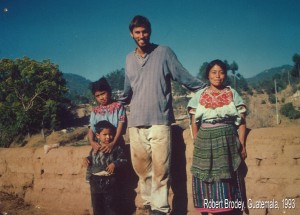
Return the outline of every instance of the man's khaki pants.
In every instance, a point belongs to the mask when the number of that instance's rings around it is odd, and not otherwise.
[[[135,171],[139,178],[141,196],[144,201],[144,205],[151,205],[151,209],[167,213],[171,209],[168,202],[169,182],[170,159],[171,153],[171,126],[163,125],[155,125],[147,127],[133,127],[129,128],[130,145],[132,164]]]

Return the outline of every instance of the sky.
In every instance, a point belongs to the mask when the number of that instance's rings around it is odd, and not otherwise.
[[[161,45],[169,46],[176,54],[179,60],[191,74],[196,75],[203,63],[216,59],[226,60],[231,64],[234,60],[239,66],[238,72],[246,78],[252,77],[262,71],[287,64],[293,65],[292,56],[296,53],[300,54],[300,0],[172,0],[147,0],[92,0],[86,1],[80,0],[0,0],[0,58],[8,58],[13,59],[27,57],[39,61],[48,59],[53,63],[59,65],[59,69],[64,73],[72,73],[80,75],[94,82],[104,75],[125,67],[125,59],[127,54],[135,49],[135,44],[130,36],[128,26],[131,19],[136,15],[143,15],[150,19],[152,27],[151,42]]]

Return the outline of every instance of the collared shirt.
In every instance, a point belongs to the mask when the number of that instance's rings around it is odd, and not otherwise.
[[[206,84],[189,74],[189,73],[181,64],[174,53],[169,47],[163,46],[157,46],[152,52],[148,53],[143,60],[138,59],[134,51],[128,54],[126,60],[124,91],[123,95],[120,100],[126,103],[130,103],[130,111],[128,123],[129,127],[147,126],[156,125],[169,125],[175,121],[172,104],[171,85],[171,80],[177,81],[190,90],[195,91],[206,86]]]

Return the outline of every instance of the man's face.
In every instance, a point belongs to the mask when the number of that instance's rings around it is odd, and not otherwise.
[[[148,29],[144,27],[135,27],[130,34],[131,34],[132,37],[135,41],[138,47],[142,48],[146,46],[150,43],[150,33]]]

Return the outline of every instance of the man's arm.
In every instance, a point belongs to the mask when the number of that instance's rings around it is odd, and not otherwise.
[[[119,99],[118,100],[124,104],[129,104],[131,100],[132,94],[132,89],[127,75],[126,74],[125,72],[124,88],[123,92]]]
[[[168,61],[168,65],[170,69],[170,71],[172,75],[172,79],[179,82],[181,84],[185,86],[188,90],[192,91],[196,91],[205,87],[206,87],[207,84],[193,76],[184,68],[177,58],[177,57],[174,52],[170,49],[167,50],[168,54],[167,55],[169,59],[167,59]]]

